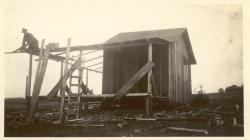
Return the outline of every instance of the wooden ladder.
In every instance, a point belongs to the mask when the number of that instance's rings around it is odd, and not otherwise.
[[[79,119],[80,114],[81,110],[81,101],[80,96],[81,98],[82,90],[81,85],[83,84],[82,79],[83,79],[82,77],[83,69],[79,68],[74,72],[70,74],[69,81],[69,90],[68,95],[65,99],[65,109],[64,107],[65,113],[65,117],[66,121],[68,120],[75,119]],[[78,71],[78,74],[76,75],[73,74],[77,73]]]

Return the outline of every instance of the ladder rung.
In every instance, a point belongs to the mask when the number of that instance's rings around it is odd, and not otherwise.
[[[70,93],[69,97],[72,99],[72,98],[76,98],[80,97],[80,94],[78,93]]]
[[[76,96],[80,96],[81,93],[73,92],[72,93],[71,91],[70,96],[73,95],[75,97]]]
[[[66,115],[79,115],[79,113],[77,112],[66,112]]]
[[[80,84],[69,84],[72,86],[80,86]]]
[[[81,78],[81,76],[73,76],[72,74],[71,78]]]
[[[74,102],[71,101],[67,103],[69,104],[67,105],[79,105],[80,103],[81,102],[73,101]]]

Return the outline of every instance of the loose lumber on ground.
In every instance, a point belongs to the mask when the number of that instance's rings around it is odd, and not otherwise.
[[[172,127],[167,127],[167,130],[179,131],[188,132],[201,133],[208,134],[208,131],[206,130],[194,129],[186,128]]]
[[[82,101],[86,101],[91,100],[91,101],[95,100],[102,101],[106,99],[111,99],[115,97],[115,94],[101,94],[99,95],[81,95],[81,99]],[[123,96],[125,97],[144,97],[148,96],[148,93],[127,93],[127,94]],[[157,96],[152,98],[159,99],[165,99],[168,97],[163,97]],[[49,100],[53,100],[57,101],[59,97],[52,97],[54,98],[50,98]],[[47,98],[45,99],[49,99],[45,96],[45,97],[43,96],[39,97],[42,99]]]
[[[146,74],[152,69],[154,65],[153,62],[149,62],[143,66],[128,82],[124,85],[123,86],[115,95],[115,98],[113,99],[117,100],[122,98],[136,83]]]

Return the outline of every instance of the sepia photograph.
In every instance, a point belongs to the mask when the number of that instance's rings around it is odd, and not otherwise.
[[[3,138],[20,137],[72,137],[202,137],[225,137],[244,138],[245,122],[244,89],[245,84],[243,76],[243,27],[244,7],[242,3],[208,3],[204,0],[179,0],[175,1],[167,0],[82,0],[36,0],[9,0],[4,2],[3,62],[4,75],[3,82],[4,93],[2,93],[3,102]]]

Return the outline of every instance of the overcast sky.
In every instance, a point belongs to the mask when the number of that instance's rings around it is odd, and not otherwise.
[[[174,1],[158,0],[138,1],[128,0],[124,1],[114,0],[105,0],[101,1],[91,0],[87,1],[79,0],[68,1],[58,0],[53,1],[49,0],[36,1],[30,0],[6,0],[5,17],[5,47],[4,51],[12,51],[21,46],[22,39],[21,28],[25,27],[41,42],[42,38],[46,38],[46,43],[51,42],[59,42],[61,47],[66,45],[67,38],[71,37],[72,41],[72,45],[81,45],[102,43],[118,33],[131,31],[152,30],[186,27],[188,31],[195,56],[197,61],[197,65],[192,65],[192,83],[193,89],[199,85],[203,85],[205,92],[216,92],[220,87],[224,88],[233,84],[239,85],[243,85],[242,42],[242,9],[241,5],[206,5],[182,1],[181,3]],[[28,73],[28,54],[11,54],[5,56],[5,97],[23,97],[25,92],[25,78]],[[50,89],[54,86],[60,75],[60,63],[49,61],[48,67],[42,88],[42,94],[47,94]],[[101,93],[101,74],[94,73],[90,73],[90,88],[93,88],[95,93]],[[33,64],[33,76],[35,73],[37,61]],[[96,56],[102,54],[99,52]],[[90,58],[95,56],[87,56]]]

